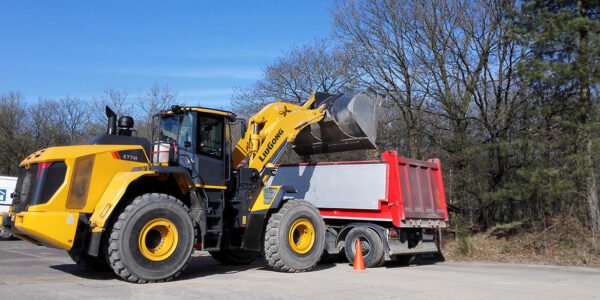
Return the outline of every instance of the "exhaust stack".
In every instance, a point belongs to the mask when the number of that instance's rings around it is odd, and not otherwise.
[[[112,135],[116,135],[117,133],[117,128],[116,124],[117,120],[117,116],[116,113],[109,107],[107,106],[105,107],[106,111],[106,115],[108,119],[107,132],[107,134]]]
[[[300,155],[305,155],[369,149],[376,149],[376,143],[378,120],[383,97],[370,88],[362,91],[332,95],[325,93],[316,93],[315,108],[325,104],[326,112],[323,120],[303,129],[295,139],[293,149]]]

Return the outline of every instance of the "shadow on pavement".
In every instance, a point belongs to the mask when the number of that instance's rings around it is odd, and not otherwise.
[[[247,265],[230,266],[221,264],[215,260],[210,256],[205,256],[194,257],[184,272],[177,278],[174,281],[188,280],[207,276],[223,274],[232,274],[252,269],[260,268],[264,264],[264,260],[258,259],[252,263]]]
[[[102,271],[89,271],[85,270],[77,265],[78,264],[63,264],[50,266],[50,268],[72,275],[82,278],[87,279],[104,280],[115,279],[116,277],[112,270]]]
[[[271,272],[277,272],[267,267],[266,261],[262,258],[257,259],[256,261],[248,265],[230,266],[222,265],[209,256],[198,256],[192,258],[190,264],[183,273],[173,281],[178,281],[189,280],[207,276],[223,274],[231,274],[241,272],[252,269],[263,270]],[[50,268],[75,276],[86,279],[99,280],[113,280],[119,278],[111,271],[86,271],[76,264],[72,264],[62,264],[50,266]],[[335,267],[336,261],[326,261],[318,264],[311,272],[321,271]]]
[[[408,267],[412,265],[418,266],[429,265],[433,265],[444,262],[446,260],[442,254],[431,254],[429,255],[418,255],[414,260],[409,263],[398,261],[387,261],[384,267],[387,268],[397,268]]]
[[[229,274],[241,272],[251,269],[259,269],[266,266],[266,262],[262,259],[258,259],[253,263],[248,265],[230,266],[222,265],[209,256],[196,256],[198,257],[193,257],[189,265],[180,276],[177,277],[174,281],[188,280],[208,276],[222,274]],[[50,268],[75,276],[86,279],[99,280],[109,280],[120,279],[112,270],[104,271],[89,271],[85,270],[73,262],[72,264],[62,264],[49,266]]]

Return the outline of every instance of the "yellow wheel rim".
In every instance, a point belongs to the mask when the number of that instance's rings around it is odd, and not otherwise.
[[[169,220],[162,218],[158,218],[150,221],[143,227],[139,236],[138,241],[139,249],[144,257],[152,261],[161,261],[166,259],[172,255],[176,248],[178,243],[178,232],[174,223]]]
[[[288,235],[289,242],[291,249],[295,252],[299,254],[305,254],[311,250],[314,244],[315,240],[315,232],[314,228],[312,224],[309,220],[305,219],[299,219],[294,222],[290,228]]]

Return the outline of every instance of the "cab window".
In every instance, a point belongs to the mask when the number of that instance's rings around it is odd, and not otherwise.
[[[179,127],[179,116],[171,116],[162,119],[159,134],[159,141],[169,142],[176,141],[178,133]]]
[[[202,116],[199,120],[199,136],[198,153],[206,155],[221,158],[223,153],[223,118]]]
[[[181,122],[179,132],[177,144],[183,149],[190,151],[193,147],[192,143],[193,137],[193,128],[195,113],[188,113],[183,116]]]

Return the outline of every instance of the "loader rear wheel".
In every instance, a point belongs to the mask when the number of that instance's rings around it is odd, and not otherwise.
[[[179,275],[189,264],[195,240],[195,231],[188,209],[182,202],[171,196],[164,194],[145,194],[138,197],[121,212],[111,230],[107,251],[110,265],[115,273],[127,281],[138,283],[169,281]]]
[[[316,207],[307,201],[294,199],[288,201],[278,210],[270,216],[266,230],[264,247],[265,257],[270,267],[277,271],[294,273],[308,271],[316,265],[322,256],[325,246],[325,225],[319,212]]]
[[[82,268],[87,271],[94,272],[100,272],[107,271],[111,270],[110,266],[105,257],[101,255],[97,257],[92,256],[88,254],[83,250],[77,249],[78,250],[72,249],[67,252],[68,254],[75,263]]]
[[[209,254],[216,260],[220,263],[224,265],[246,265],[252,263],[260,254],[260,252],[244,250],[240,249],[238,250],[229,250],[213,251],[209,251]]]
[[[356,240],[360,240],[360,243],[365,267],[369,268],[382,266],[384,262],[384,251],[382,239],[380,237],[373,229],[366,227],[354,227],[348,234],[345,240],[345,253],[349,262],[352,263],[356,254]]]

